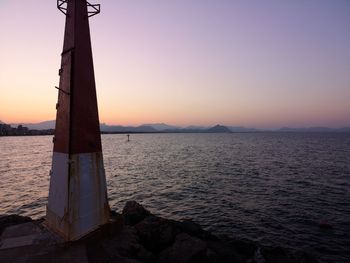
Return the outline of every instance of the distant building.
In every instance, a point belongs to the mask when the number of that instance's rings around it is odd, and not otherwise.
[[[28,135],[29,131],[30,130],[26,127],[21,126],[23,125],[18,125],[17,130],[17,135]]]
[[[11,135],[12,131],[12,129],[10,125],[6,124],[0,124],[0,136],[2,136]]]

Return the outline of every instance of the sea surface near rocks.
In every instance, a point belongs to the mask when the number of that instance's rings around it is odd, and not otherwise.
[[[169,218],[178,219],[189,218],[201,224],[204,228],[217,234],[252,240],[265,245],[280,245],[285,247],[303,249],[311,252],[325,262],[350,262],[350,256],[350,152],[350,135],[331,133],[253,133],[251,134],[155,134],[131,135],[131,141],[127,142],[126,135],[103,135],[102,137],[110,203],[112,208],[120,211],[127,200],[135,200],[146,206],[153,213]],[[38,218],[44,216],[47,197],[52,151],[52,136],[42,136],[40,137],[0,137],[0,214],[18,214]],[[332,228],[320,228],[320,222],[329,224]]]

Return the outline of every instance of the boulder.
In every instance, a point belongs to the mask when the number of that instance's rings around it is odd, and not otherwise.
[[[119,255],[125,257],[135,257],[135,256],[140,249],[139,239],[134,228],[128,226],[124,226],[122,230],[111,238],[100,241],[103,248],[107,255],[108,255],[112,258],[117,255]]]
[[[124,226],[112,235],[105,236],[99,235],[95,238],[91,238],[82,243],[86,245],[89,262],[94,263],[121,262],[151,262],[150,258],[154,255],[150,252],[149,252],[140,244],[138,236],[134,227],[124,225]]]
[[[179,228],[181,232],[184,232],[192,236],[194,236],[203,239],[215,239],[217,238],[210,233],[210,232],[203,230],[201,226],[193,221],[188,219],[187,219],[180,222],[174,221],[174,224]]]
[[[280,247],[276,247],[272,248],[266,248],[261,251],[259,248],[261,255],[266,261],[267,262],[272,263],[283,262],[287,263],[291,263],[296,262],[291,259],[284,249]]]
[[[136,225],[135,227],[143,245],[149,250],[154,252],[158,252],[162,250],[173,243],[177,232],[170,220],[167,220],[159,217],[153,216],[148,216],[143,220]]]
[[[7,215],[3,216],[0,216],[0,236],[5,229],[6,228],[10,226],[19,224],[24,223],[30,222],[33,220],[29,217],[27,217],[16,215]]]
[[[149,263],[157,261],[156,260],[156,255],[151,252],[147,250],[143,247],[141,246],[137,253],[137,259],[143,262]]]
[[[293,256],[295,258],[296,262],[301,263],[318,263],[318,261],[313,255],[306,251],[297,250],[299,251],[294,251]]]
[[[317,261],[316,259],[305,252],[288,250],[284,248],[277,246],[279,247],[262,247],[257,249],[255,253],[255,262],[278,263],[282,262],[289,263],[316,263]],[[262,260],[256,260],[256,258],[260,258]]]
[[[195,237],[191,237],[191,236],[185,233],[177,234],[174,244],[170,247],[161,252],[158,259],[158,263],[187,263],[194,262],[192,263],[201,262],[210,262],[210,254],[212,254],[207,251],[207,247],[205,242]]]
[[[123,209],[122,213],[124,221],[124,222],[126,225],[130,225],[132,226],[136,224],[142,220],[151,213],[147,210],[141,205],[135,201],[128,201]]]
[[[242,262],[246,263],[251,258],[254,253],[254,249],[251,254],[247,254],[238,248],[220,240],[208,240],[207,243],[208,248],[215,253],[215,257],[214,255],[215,261],[213,262]]]
[[[110,217],[113,218],[117,218],[117,217],[121,216],[121,214],[114,210],[110,210]]]

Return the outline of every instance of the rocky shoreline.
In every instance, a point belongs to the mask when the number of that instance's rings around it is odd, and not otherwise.
[[[16,215],[4,216],[0,217],[0,262],[91,262],[95,263],[120,262],[131,263],[142,262],[175,263],[195,262],[202,263],[220,262],[257,263],[310,263],[319,262],[313,256],[303,251],[293,251],[280,247],[265,247],[246,241],[240,241],[228,238],[220,238],[202,229],[201,226],[190,220],[179,221],[171,220],[155,216],[135,201],[128,201],[121,214],[111,212],[112,221],[88,236],[76,242],[59,242],[49,235],[43,224],[43,219],[34,221],[29,218]],[[30,232],[40,233],[41,238],[38,238],[29,245],[5,248],[4,244],[14,239],[19,240],[17,236],[6,239],[12,233],[22,231],[27,232],[27,238],[34,235]]]

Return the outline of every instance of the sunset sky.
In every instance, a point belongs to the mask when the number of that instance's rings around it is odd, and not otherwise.
[[[100,0],[102,13],[90,19],[90,23],[100,118],[101,122],[110,124],[133,125],[161,122],[176,125],[210,125],[219,124],[263,128],[313,126],[324,126],[337,127],[350,125],[350,0],[255,0]],[[21,0],[0,0],[0,119],[6,123],[37,122],[54,119],[57,98],[58,72],[63,42],[65,16],[56,9],[56,0],[25,1]]]

